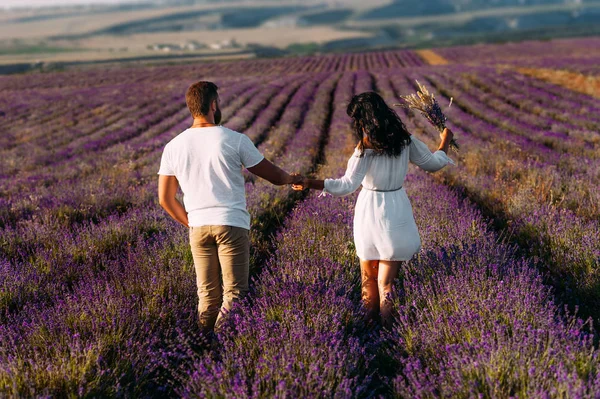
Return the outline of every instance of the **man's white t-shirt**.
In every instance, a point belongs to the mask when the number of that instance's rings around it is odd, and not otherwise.
[[[261,162],[264,158],[247,136],[221,126],[192,128],[186,130],[171,140],[164,148],[158,175],[176,176],[184,195],[184,206],[188,214],[189,225],[195,227],[206,225],[226,225],[250,229],[250,216],[246,208],[245,185],[242,169],[252,167]]]

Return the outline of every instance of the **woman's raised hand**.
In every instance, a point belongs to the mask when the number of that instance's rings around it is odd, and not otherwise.
[[[453,132],[449,129],[448,128],[444,128],[443,132],[439,134],[442,139],[443,140],[447,139],[448,141],[452,140],[452,139],[454,136]]]
[[[444,128],[444,129],[440,134],[441,141],[438,150],[440,150],[446,153],[448,153],[448,151],[454,135],[452,131],[448,128]]]

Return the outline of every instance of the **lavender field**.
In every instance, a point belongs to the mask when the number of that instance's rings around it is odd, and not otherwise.
[[[430,66],[425,57],[409,50],[218,63],[81,70],[0,77],[0,397],[410,398],[600,398],[600,355],[595,327],[600,320],[600,92],[591,95],[521,73],[519,66],[570,72],[597,79],[600,38],[494,47],[490,45],[433,50],[446,62]],[[352,218],[355,195],[342,198],[295,192],[247,175],[247,200],[252,219],[251,294],[232,313],[213,344],[206,343],[196,331],[197,293],[187,231],[169,218],[157,203],[157,172],[163,146],[192,123],[183,96],[188,85],[202,78],[219,84],[225,126],[247,134],[267,158],[288,171],[324,177],[341,177],[354,146],[345,107],[353,94],[374,89],[391,104],[415,90],[416,78],[436,94],[462,147],[459,154],[451,154],[458,165],[432,175],[413,168],[405,181],[424,246],[401,270],[395,327],[388,332],[364,323],[360,299],[360,271],[352,241]],[[397,108],[410,131],[435,149],[439,135],[422,116]]]

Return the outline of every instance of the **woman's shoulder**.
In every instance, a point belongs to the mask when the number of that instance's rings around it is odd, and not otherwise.
[[[375,150],[371,148],[364,148],[361,153],[361,150],[357,147],[356,147],[352,155],[353,158],[364,158],[371,157],[374,153],[375,155]]]

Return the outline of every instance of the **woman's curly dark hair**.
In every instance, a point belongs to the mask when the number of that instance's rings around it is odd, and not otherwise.
[[[352,126],[356,136],[359,141],[358,148],[362,156],[364,149],[364,135],[366,135],[370,144],[377,154],[396,156],[400,155],[405,147],[411,143],[410,134],[396,112],[388,106],[380,95],[374,92],[364,92],[353,97],[347,108],[347,113],[352,119]]]

